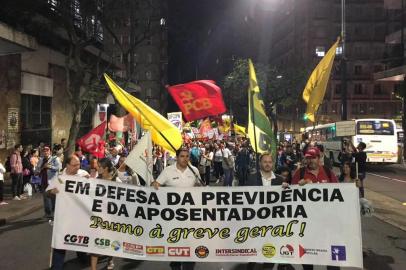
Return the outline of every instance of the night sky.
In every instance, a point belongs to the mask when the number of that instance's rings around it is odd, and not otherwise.
[[[221,86],[223,79],[232,69],[233,61],[238,58],[251,58],[262,61],[268,61],[271,29],[270,25],[271,5],[272,0],[169,0],[168,5],[168,52],[169,56],[168,71],[168,81],[170,85],[188,82],[198,79],[213,79]],[[176,105],[170,101],[168,110],[177,110]]]

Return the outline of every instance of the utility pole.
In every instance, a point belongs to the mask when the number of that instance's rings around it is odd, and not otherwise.
[[[341,101],[342,105],[341,112],[341,120],[347,120],[347,82],[346,63],[346,58],[345,54],[346,48],[345,49],[346,34],[345,13],[346,15],[345,9],[346,5],[345,4],[345,0],[341,0],[341,30],[342,50],[342,54],[340,70],[341,70]]]

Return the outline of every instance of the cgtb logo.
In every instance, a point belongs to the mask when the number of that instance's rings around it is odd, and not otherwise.
[[[66,234],[64,238],[64,244],[69,245],[74,245],[79,246],[88,247],[89,241],[89,237],[87,236],[76,235]]]
[[[100,248],[108,248],[110,246],[110,242],[111,242],[109,239],[97,238],[95,240],[95,245]]]

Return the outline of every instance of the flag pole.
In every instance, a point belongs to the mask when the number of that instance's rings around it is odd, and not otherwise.
[[[127,97],[127,95],[122,93],[125,98],[130,104],[134,106],[137,111],[144,117],[159,134],[172,148],[176,153],[177,150],[168,139],[164,136],[160,130],[156,128],[154,124],[146,116],[132,101],[132,100]],[[200,175],[197,175],[188,162],[188,167],[203,186],[205,186],[205,184],[200,177]]]
[[[256,170],[257,174],[256,175],[257,181],[257,185],[262,185],[261,181],[260,170],[259,161],[259,157],[257,143],[256,129],[255,118],[254,109],[253,96],[253,92],[251,89],[251,87],[249,87],[250,102],[251,112],[250,112],[251,114],[254,132],[255,153],[256,155]],[[251,76],[250,79],[251,81]]]

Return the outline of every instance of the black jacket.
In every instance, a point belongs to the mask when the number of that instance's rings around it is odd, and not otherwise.
[[[255,173],[252,173],[248,174],[248,178],[246,182],[245,181],[245,186],[262,186],[262,177],[260,174],[260,182],[258,183],[257,175],[256,171]],[[272,180],[271,185],[275,186],[280,185],[284,182],[284,178],[282,176],[275,174],[276,178]]]

